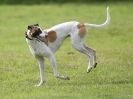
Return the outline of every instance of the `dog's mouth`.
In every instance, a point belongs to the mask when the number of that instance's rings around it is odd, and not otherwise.
[[[30,40],[34,38],[36,38],[43,32],[39,26],[38,24],[32,24],[34,25],[30,25],[27,27],[28,31],[26,33],[26,38],[30,39]]]
[[[35,29],[35,32],[31,33],[31,37],[35,37],[35,38],[41,34],[42,32],[42,31],[39,27],[36,31]]]

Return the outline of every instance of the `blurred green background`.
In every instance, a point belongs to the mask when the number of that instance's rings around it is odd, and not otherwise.
[[[133,99],[133,2],[128,0],[64,0],[11,0],[0,0],[0,65],[0,99]],[[28,46],[25,40],[25,32],[29,24],[39,23],[42,28],[44,29],[63,22],[76,20],[77,21],[93,23],[99,24],[105,21],[106,14],[106,10],[107,4],[110,8],[111,18],[111,22],[106,28],[102,29],[89,29],[85,39],[85,43],[89,46],[96,49],[97,53],[98,67],[88,74],[86,72],[88,61],[86,56],[76,51],[72,47],[70,38],[67,38],[57,53],[55,54],[57,59],[58,69],[61,74],[69,75],[70,79],[69,81],[60,80],[55,78],[53,75],[51,64],[47,58],[45,61],[46,67],[45,71],[46,75],[46,83],[38,88],[33,86],[38,83],[39,77],[39,72],[38,65],[35,58],[31,54],[29,50]]]
[[[56,4],[63,3],[95,3],[99,2],[97,3],[106,2],[132,2],[132,0],[0,0],[0,4],[40,4],[53,3],[58,3]]]

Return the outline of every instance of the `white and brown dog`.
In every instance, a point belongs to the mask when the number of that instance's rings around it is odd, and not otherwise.
[[[42,85],[45,80],[44,71],[44,57],[47,57],[50,61],[52,63],[54,76],[57,78],[63,79],[65,80],[69,80],[69,77],[61,75],[60,76],[57,70],[57,65],[56,60],[54,54],[59,48],[65,39],[66,37],[70,36],[72,44],[73,47],[78,51],[88,56],[89,60],[90,60],[88,65],[87,72],[89,72],[94,68],[95,68],[97,64],[96,59],[96,51],[91,48],[86,46],[83,42],[83,40],[87,31],[86,32],[86,27],[90,27],[99,28],[106,26],[109,22],[110,21],[109,8],[107,8],[107,17],[106,21],[102,24],[99,25],[95,24],[82,23],[75,21],[67,22],[56,25],[48,29],[44,30],[41,29],[38,24],[30,25],[29,24],[28,29],[26,33],[26,40],[29,46],[30,50],[34,57],[38,60],[40,72],[40,81],[38,85],[36,86],[38,86]]]

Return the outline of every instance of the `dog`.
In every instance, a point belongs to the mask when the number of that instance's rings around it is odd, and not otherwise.
[[[45,57],[49,59],[52,64],[54,76],[57,78],[67,80],[69,80],[69,76],[59,75],[57,68],[57,65],[55,56],[54,54],[59,48],[62,44],[64,40],[68,37],[72,38],[71,39],[72,46],[78,51],[86,55],[89,59],[89,63],[87,69],[87,73],[89,73],[92,69],[96,67],[97,63],[96,58],[96,52],[95,50],[91,48],[86,46],[83,41],[84,38],[87,32],[87,27],[90,28],[100,28],[104,27],[109,24],[110,20],[109,7],[107,7],[107,14],[106,21],[102,24],[91,24],[74,21],[67,22],[56,25],[48,29],[42,30],[40,26],[37,24],[30,25],[27,27],[26,36],[26,40],[29,46],[29,48],[32,54],[37,60],[39,65],[40,75],[40,80],[37,86],[41,86],[45,81],[44,70],[44,59]]]

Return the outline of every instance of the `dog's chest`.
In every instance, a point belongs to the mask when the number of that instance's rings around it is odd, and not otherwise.
[[[47,45],[45,44],[43,43],[45,42],[32,41],[28,41],[29,46],[30,50],[34,57],[35,56],[46,56],[47,57],[49,53],[49,49]]]

